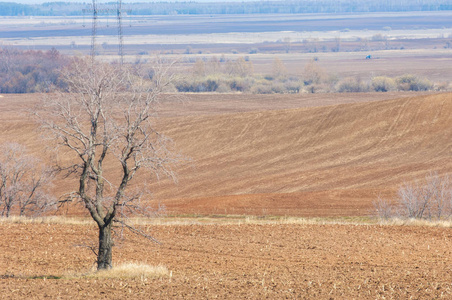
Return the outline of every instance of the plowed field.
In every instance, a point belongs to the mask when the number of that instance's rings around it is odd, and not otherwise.
[[[113,250],[115,263],[134,261],[144,262],[153,265],[164,264],[172,274],[160,278],[114,279],[94,279],[74,275],[86,272],[93,264],[94,256],[88,249],[76,247],[95,235],[95,227],[83,225],[15,224],[1,223],[0,228],[0,299],[248,299],[450,299],[452,295],[452,235],[450,228],[350,225],[262,224],[208,225],[159,225],[146,228],[163,244],[156,246],[134,236],[129,236]]]
[[[288,95],[190,95],[187,101],[167,100],[162,105],[161,130],[173,138],[177,151],[189,159],[177,167],[178,185],[165,178],[148,186],[153,193],[155,202],[165,205],[170,214],[234,214],[320,216],[360,216],[369,214],[378,195],[391,196],[403,182],[423,179],[430,171],[438,171],[439,175],[452,172],[452,94],[424,95],[409,93],[363,93],[358,94]],[[36,96],[14,95],[0,98],[0,136],[2,141],[17,141],[23,143],[38,156],[47,159],[42,151],[49,142],[42,140],[26,110],[36,104]],[[59,179],[54,192],[59,195],[70,190],[77,182]]]
[[[423,178],[431,169],[443,174],[452,172],[452,95],[382,94],[257,96],[241,95],[195,95],[188,102],[166,101],[162,106],[161,129],[174,139],[176,149],[190,159],[178,167],[179,181],[177,185],[165,179],[149,186],[154,193],[154,200],[164,204],[170,214],[234,214],[316,216],[361,216],[371,214],[372,202],[379,194],[391,196],[400,183]],[[246,299],[292,299],[421,299],[452,298],[452,234],[450,228],[407,226],[275,223],[256,223],[148,225],[142,228],[160,240],[161,246],[128,234],[114,249],[114,263],[135,262],[166,266],[170,272],[164,277],[127,279],[121,278],[100,279],[81,276],[93,266],[95,257],[86,246],[96,237],[96,227],[87,225],[51,224],[19,224],[0,222],[0,299]],[[17,141],[25,144],[31,152],[45,160],[52,154],[43,152],[48,141],[43,140],[26,111],[38,102],[33,95],[8,95],[0,99],[0,141]],[[72,189],[75,182],[59,178],[54,189],[56,195]]]

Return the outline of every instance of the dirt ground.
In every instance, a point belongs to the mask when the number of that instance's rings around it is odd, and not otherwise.
[[[162,104],[161,130],[174,140],[174,148],[185,158],[177,167],[178,183],[163,177],[159,181],[144,177],[134,183],[148,181],[147,187],[153,194],[154,205],[165,205],[169,214],[209,215],[214,214],[317,216],[365,216],[373,213],[373,203],[379,196],[392,197],[399,186],[405,182],[423,180],[429,172],[436,171],[441,175],[452,172],[451,151],[452,94],[425,95],[413,93],[365,93],[359,94],[287,95],[188,95],[186,101],[168,100]],[[51,142],[44,139],[26,110],[37,104],[37,95],[5,95],[0,101],[0,140],[22,142],[34,154],[44,160],[51,158],[51,152],[43,152]],[[77,181],[57,177],[54,187],[56,196],[69,192]],[[106,171],[112,179],[117,175],[113,169]]]
[[[126,279],[122,278],[99,279],[82,276],[94,266],[95,257],[88,247],[96,237],[95,225],[0,223],[0,299],[315,299],[452,299],[452,233],[450,228],[366,224],[325,224],[306,221],[283,222],[257,217],[224,223],[231,215],[324,217],[326,221],[333,217],[356,216],[366,220],[373,212],[373,201],[379,196],[392,197],[400,183],[423,179],[432,170],[446,175],[452,172],[450,157],[452,150],[452,93],[362,93],[358,94],[269,95],[209,94],[170,97],[162,103],[158,127],[173,139],[175,148],[186,159],[177,168],[178,184],[166,179],[155,182],[148,179],[154,205],[164,205],[173,223],[143,226],[144,230],[159,239],[161,246],[128,234],[114,248],[114,263],[135,262],[166,266],[170,273],[163,277]],[[290,73],[298,75],[307,61],[318,56],[320,65],[333,74],[366,78],[381,74],[393,76],[411,73],[442,81],[451,81],[450,50],[442,46],[449,39],[447,31],[444,38],[410,41],[389,40],[389,46],[399,50],[372,51],[374,59],[369,61],[362,56],[368,52],[314,53],[295,53],[296,43],[290,53],[284,54],[283,43],[268,43],[265,52],[251,56],[258,72],[270,71],[274,50],[287,65]],[[15,141],[23,144],[40,159],[50,162],[52,144],[42,136],[29,111],[38,103],[39,95],[1,95],[0,100],[0,143]],[[57,177],[54,187],[57,196],[74,189],[74,181]],[[215,222],[199,219],[180,220],[184,216],[208,215],[222,218]],[[220,45],[211,55],[233,49]],[[352,41],[342,47],[361,47],[360,42]],[[240,57],[252,45],[238,47]],[[72,207],[68,214],[80,214],[80,210]],[[114,176],[114,171],[107,169],[106,174]]]
[[[435,299],[450,299],[452,295],[452,234],[449,228],[407,226],[292,224],[215,224],[155,225],[146,227],[162,244],[157,246],[135,236],[129,236],[114,249],[114,261],[118,263],[134,261],[166,266],[171,274],[160,278],[116,279],[94,279],[75,275],[87,272],[93,264],[94,257],[90,250],[74,246],[85,243],[95,235],[95,227],[85,225],[29,224],[0,223],[0,294],[2,299],[205,299]]]
[[[209,299],[446,299],[452,298],[451,228],[352,224],[292,223],[264,221],[257,217],[251,222],[224,224],[200,224],[203,219],[148,226],[142,228],[160,240],[161,246],[128,234],[114,249],[114,263],[135,262],[166,266],[170,274],[156,278],[117,278],[103,279],[83,277],[95,263],[95,255],[86,247],[95,239],[96,229],[94,225],[0,223],[0,299]],[[185,103],[178,100],[162,103],[161,129],[172,137],[180,151],[191,158],[190,162],[179,167],[179,184],[163,180],[149,186],[155,193],[155,201],[165,205],[170,215],[285,215],[334,217],[343,216],[367,216],[377,195],[390,195],[399,184],[407,180],[422,179],[431,169],[443,174],[450,172],[452,98],[450,93],[434,95],[375,94],[254,96],[244,95],[190,95]],[[32,153],[46,160],[45,144],[27,110],[37,103],[37,95],[6,95],[0,99],[0,137],[5,141],[23,142]],[[66,191],[74,184],[60,179],[55,184],[56,195]]]

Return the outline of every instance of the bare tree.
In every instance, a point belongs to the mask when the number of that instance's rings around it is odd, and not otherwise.
[[[44,109],[37,115],[58,143],[59,153],[66,153],[66,163],[60,163],[61,170],[66,170],[70,176],[75,176],[78,182],[78,187],[69,200],[79,200],[96,223],[99,229],[97,259],[97,270],[112,268],[112,249],[113,243],[112,230],[113,222],[119,222],[128,215],[145,212],[141,204],[141,193],[126,193],[131,181],[139,174],[147,170],[153,175],[166,174],[173,177],[171,166],[177,159],[168,148],[170,140],[155,129],[156,108],[164,87],[169,84],[170,78],[164,68],[159,68],[153,72],[145,72],[152,78],[143,78],[144,74],[136,73],[141,69],[134,66],[134,70],[126,67],[92,62],[88,59],[79,59],[63,72],[64,79],[68,84],[68,90],[64,93],[59,93],[45,100]],[[135,228],[127,227],[137,232]]]
[[[0,208],[2,216],[9,217],[12,213],[16,213],[22,216],[27,215],[32,216],[42,214],[52,209],[56,208],[56,200],[46,192],[45,188],[49,186],[54,173],[35,158],[27,154],[24,146],[16,143],[9,143],[1,146],[0,152]]]
[[[400,215],[405,216],[409,218],[423,218],[430,205],[428,200],[428,196],[423,193],[423,188],[417,184],[403,183],[398,190],[398,196],[397,200],[399,204],[400,211]]]
[[[394,216],[394,208],[392,202],[387,199],[380,196],[378,196],[377,200],[373,202],[373,205],[376,213],[378,217],[382,219],[387,220]]]
[[[277,57],[275,57],[272,64],[272,75],[276,78],[282,77],[286,77],[288,73],[288,71],[284,63]]]
[[[435,219],[439,220],[452,216],[452,183],[448,174],[441,176],[436,172],[430,172],[425,178],[424,185],[418,182],[410,183],[405,183],[400,186],[397,192],[397,196],[392,202],[385,199],[379,198],[374,204],[377,213],[380,217],[385,219],[396,216],[405,218],[424,219]]]

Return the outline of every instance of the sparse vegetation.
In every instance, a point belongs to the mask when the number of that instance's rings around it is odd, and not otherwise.
[[[151,266],[146,264],[140,263],[126,263],[114,266],[110,269],[106,270],[103,270],[84,276],[90,278],[99,278],[120,279],[137,278],[141,280],[145,280],[151,278],[166,277],[170,275],[170,273],[166,267],[161,265],[157,266]]]
[[[346,92],[355,92],[353,93],[360,92],[367,92],[370,90],[369,85],[363,82],[362,82],[360,78],[350,77],[348,77],[341,80],[336,84],[336,91],[341,93]]]
[[[385,219],[397,218],[408,219],[417,219],[438,220],[449,219],[452,215],[452,181],[448,175],[440,176],[436,173],[430,173],[425,179],[424,183],[415,182],[413,183],[405,183],[399,187],[396,198],[391,200],[380,198],[374,203],[378,217]]]
[[[249,57],[240,57],[234,60],[228,59],[223,55],[219,58],[214,56],[209,59],[203,59],[192,57],[185,58],[191,66],[189,75],[176,74],[173,81],[166,91],[175,91],[183,93],[194,93],[211,92],[224,93],[237,92],[258,94],[307,92],[311,93],[344,92],[366,92],[370,91],[385,92],[398,90],[403,91],[421,91],[438,90],[445,91],[451,88],[449,82],[434,83],[427,79],[411,74],[404,75],[393,78],[386,76],[375,76],[370,82],[362,80],[358,77],[337,78],[334,74],[329,74],[319,63],[317,57],[308,62],[299,76],[290,75],[284,63],[277,56],[273,62],[270,74],[255,74],[253,62]],[[54,49],[48,52],[15,50],[10,48],[2,48],[0,52],[4,55],[0,56],[0,93],[21,93],[48,92],[66,89],[68,84],[61,75],[61,70],[68,65],[70,58],[61,54]],[[191,54],[192,49],[188,46],[188,50]],[[134,63],[142,63],[140,60]]]
[[[46,52],[29,50],[30,51],[23,51],[8,47],[0,48],[0,93],[23,93],[46,92],[59,88],[64,88],[65,84],[61,79],[60,74],[61,69],[68,65],[70,60],[69,57],[62,55],[54,48]]]
[[[389,77],[385,76],[378,76],[373,78],[372,79],[372,88],[377,92],[387,92],[392,91],[396,89],[396,81],[393,79]]]
[[[431,90],[433,87],[433,83],[428,80],[424,78],[420,78],[414,75],[410,74],[406,74],[398,77],[395,79],[397,86],[398,90],[409,91],[424,91]]]
[[[13,215],[26,216],[39,216],[56,209],[57,201],[48,191],[53,178],[54,172],[36,158],[26,153],[26,148],[22,145],[15,143],[10,143],[0,146],[0,215],[7,218]]]

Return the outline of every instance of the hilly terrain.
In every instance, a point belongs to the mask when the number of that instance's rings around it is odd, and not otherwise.
[[[367,102],[316,107],[226,114],[218,116],[185,117],[167,120],[166,131],[176,142],[178,149],[193,159],[193,163],[179,170],[179,184],[172,188],[161,182],[154,188],[159,199],[180,198],[164,202],[170,208],[182,212],[188,209],[195,213],[237,213],[307,215],[359,215],[368,213],[378,195],[391,195],[403,182],[421,179],[430,171],[435,170],[443,174],[451,171],[452,137],[452,94],[430,95],[432,96],[409,97],[385,101]],[[185,198],[194,198],[188,202]]]
[[[180,154],[187,158],[177,168],[178,184],[164,178],[148,186],[154,195],[153,201],[165,205],[169,214],[233,214],[323,216],[354,216],[371,214],[372,203],[379,195],[392,196],[402,182],[420,180],[432,170],[443,174],[451,172],[452,136],[452,94],[423,95],[374,93],[342,95],[329,94],[321,96],[289,95],[282,96],[216,95],[189,96],[186,103],[170,101],[162,103],[161,129],[174,140],[174,146]],[[1,98],[1,139],[21,141],[33,152],[41,154],[45,144],[35,130],[36,126],[23,111],[36,103],[36,96],[14,95]],[[76,182],[60,179],[54,188],[57,195],[66,191]]]
[[[431,170],[443,174],[452,172],[451,154],[452,94],[423,95],[416,93],[363,93],[359,94],[289,95],[187,95],[184,102],[169,96],[161,105],[160,129],[173,138],[175,148],[187,159],[178,165],[178,184],[164,178],[147,186],[154,193],[152,201],[166,206],[169,217],[131,220],[141,230],[158,240],[159,244],[151,243],[133,232],[118,230],[113,253],[114,268],[127,265],[128,273],[107,273],[104,278],[91,271],[96,262],[92,244],[96,246],[97,226],[90,220],[72,217],[82,212],[75,206],[63,211],[71,217],[29,218],[0,218],[0,299],[84,299],[88,298],[135,299],[280,299],[285,298],[332,299],[411,299],[452,298],[450,221],[423,223],[374,222],[361,217],[372,213],[372,203],[378,195],[391,196],[404,181],[420,180]],[[54,144],[42,135],[29,113],[39,102],[39,95],[6,95],[0,98],[0,143],[14,141],[25,144],[30,152],[48,163],[56,157],[51,151]],[[77,181],[60,177],[55,180],[54,193],[60,195],[75,188]],[[141,274],[136,265],[160,268],[160,273]],[[332,217],[334,218],[274,218],[276,216]],[[140,176],[136,180],[152,182],[151,178]],[[67,156],[60,154],[58,158],[65,160]]]

